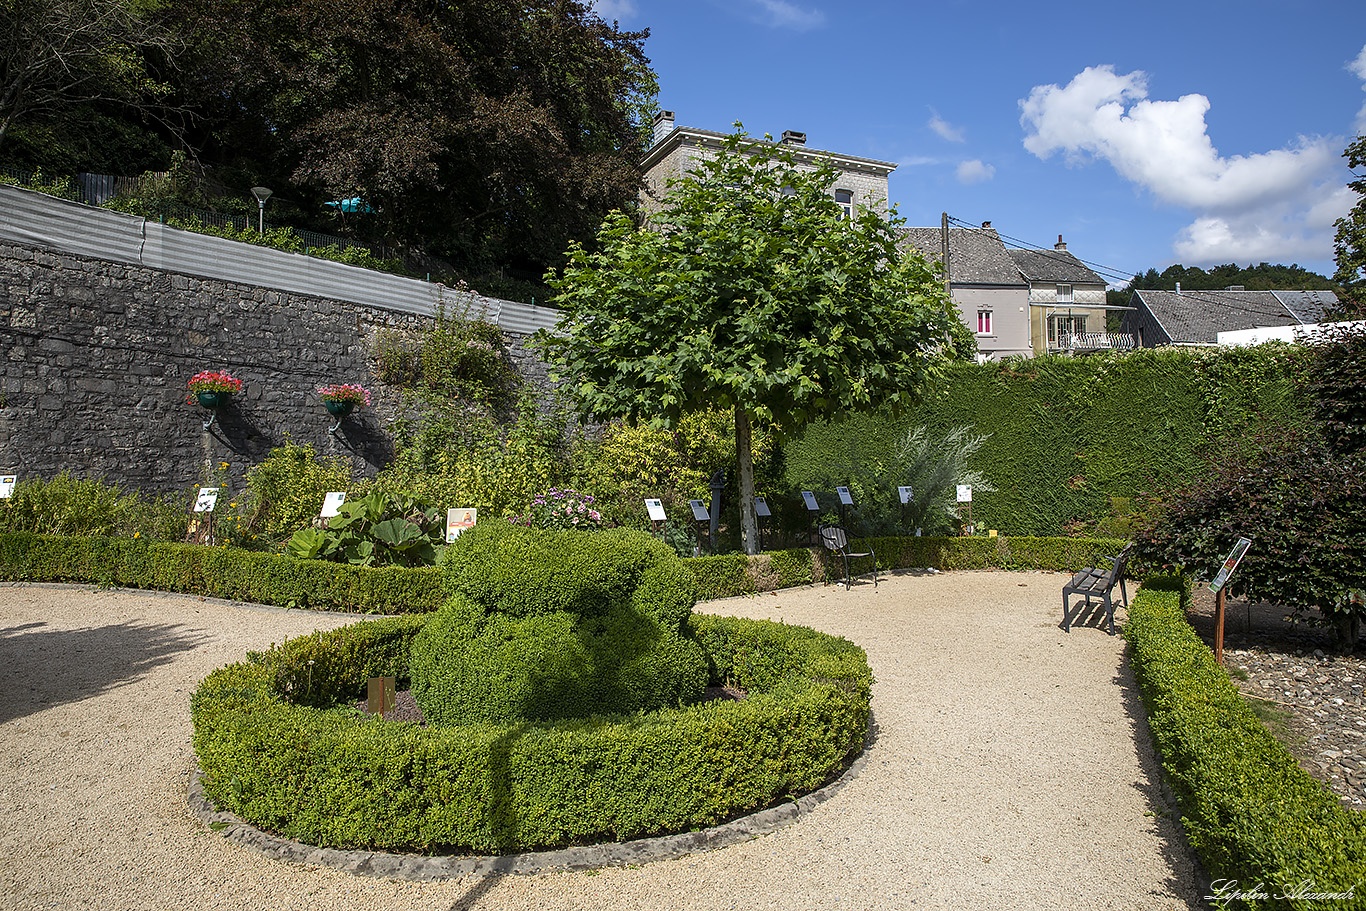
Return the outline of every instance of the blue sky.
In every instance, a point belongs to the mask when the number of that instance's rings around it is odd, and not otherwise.
[[[989,219],[998,231],[1033,245],[1050,246],[1062,233],[1074,255],[1125,273],[1173,264],[1291,262],[1331,276],[1333,222],[1354,204],[1342,150],[1366,125],[1366,15],[1356,2],[1151,2],[1142,4],[957,2],[909,3],[814,0],[597,0],[597,11],[627,29],[651,29],[645,49],[660,80],[660,106],[676,112],[679,125],[726,131],[738,119],[752,135],[806,131],[809,146],[896,162],[889,195],[910,225],[938,225],[941,211],[973,225]]]

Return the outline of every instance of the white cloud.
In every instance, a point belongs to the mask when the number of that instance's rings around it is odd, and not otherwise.
[[[932,116],[928,123],[929,127],[938,135],[948,141],[958,143],[965,142],[965,133],[961,127],[956,127],[945,120],[931,107]]]
[[[1290,147],[1251,155],[1221,156],[1209,138],[1205,116],[1211,104],[1204,95],[1188,94],[1175,101],[1149,101],[1146,73],[1117,74],[1112,66],[1087,67],[1064,88],[1056,85],[1036,86],[1021,104],[1026,149],[1045,160],[1060,151],[1069,165],[1097,158],[1107,161],[1121,177],[1153,193],[1161,201],[1195,211],[1197,218],[1174,241],[1175,253],[1186,263],[1330,258],[1333,219],[1345,212],[1338,162],[1339,138],[1301,137]]]
[[[764,24],[779,28],[787,28],[798,31],[804,31],[818,28],[824,25],[826,20],[825,14],[818,9],[804,9],[784,0],[749,0],[761,10],[759,20]]]
[[[609,23],[615,20],[620,20],[630,18],[638,12],[635,0],[594,0],[589,6],[600,18]]]
[[[1347,69],[1361,80],[1366,83],[1366,46],[1363,46],[1362,50],[1356,58],[1348,63]],[[1355,129],[1359,134],[1366,133],[1366,103],[1357,114]],[[1366,90],[1366,84],[1363,83],[1363,90]]]
[[[991,164],[985,164],[979,160],[968,160],[960,163],[956,170],[957,179],[964,184],[974,184],[990,180],[994,177],[995,169]]]

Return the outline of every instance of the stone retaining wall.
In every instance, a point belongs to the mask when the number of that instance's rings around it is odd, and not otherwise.
[[[81,476],[103,478],[148,491],[186,490],[225,461],[234,487],[241,487],[247,470],[275,447],[291,441],[349,460],[356,477],[374,474],[393,457],[393,444],[383,429],[402,405],[398,390],[379,385],[370,353],[381,330],[417,331],[431,325],[430,317],[15,245],[0,248],[0,471],[49,478],[65,469]],[[187,379],[202,369],[224,369],[245,382],[243,390],[208,431],[202,425],[209,412],[187,402]],[[328,432],[334,422],[317,399],[316,387],[335,382],[361,383],[376,394],[375,407],[345,420],[336,436]],[[518,371],[544,393],[549,389],[545,366],[526,345],[529,336],[503,333]]]

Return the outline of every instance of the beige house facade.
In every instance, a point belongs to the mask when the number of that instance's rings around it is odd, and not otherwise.
[[[701,160],[713,158],[717,155],[727,134],[704,129],[676,126],[674,111],[660,111],[656,116],[654,127],[654,143],[639,165],[645,181],[640,196],[642,210],[647,213],[657,210],[668,189],[670,181],[680,179]],[[813,170],[823,163],[833,166],[839,175],[831,190],[836,200],[849,215],[858,205],[887,211],[888,176],[898,167],[894,163],[806,147],[806,133],[788,130],[778,140],[756,139],[756,143],[774,142],[792,152],[798,166]]]

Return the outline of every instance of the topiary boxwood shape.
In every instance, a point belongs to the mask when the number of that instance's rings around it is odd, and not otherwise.
[[[294,640],[209,674],[192,699],[194,737],[205,793],[219,808],[286,837],[327,847],[417,851],[503,853],[634,838],[699,829],[821,787],[862,747],[866,733],[872,677],[863,651],[847,641],[801,627],[731,618],[692,616],[687,625],[706,650],[713,683],[729,683],[749,692],[742,701],[716,701],[668,710],[530,724],[418,725],[359,717],[348,704],[361,697],[368,676],[393,675],[405,686],[410,645],[425,621],[420,616],[371,621]]]
[[[412,656],[413,693],[429,722],[437,724],[538,722],[673,707],[699,700],[707,681],[706,658],[685,623],[694,602],[693,577],[672,550],[647,535],[627,530],[598,532],[531,529],[506,523],[489,523],[464,534],[445,563],[453,595],[416,639]]]

